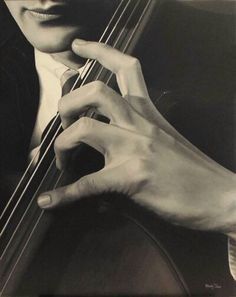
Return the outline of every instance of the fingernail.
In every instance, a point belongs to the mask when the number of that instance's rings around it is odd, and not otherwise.
[[[37,202],[38,202],[39,207],[44,208],[51,205],[52,201],[51,196],[47,195],[43,195],[39,197]]]
[[[76,46],[84,45],[88,42],[87,41],[80,39],[76,39],[73,41],[73,45]]]

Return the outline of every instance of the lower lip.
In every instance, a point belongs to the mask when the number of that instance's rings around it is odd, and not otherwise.
[[[43,21],[52,21],[57,19],[63,16],[60,14],[55,14],[45,13],[41,13],[34,11],[28,10],[28,14],[35,19],[37,19]]]

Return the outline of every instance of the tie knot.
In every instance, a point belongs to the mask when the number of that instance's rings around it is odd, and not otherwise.
[[[62,96],[63,96],[71,91],[71,90],[79,75],[79,72],[75,70],[71,69],[69,69],[65,71],[61,77],[60,82],[61,80],[62,92]]]

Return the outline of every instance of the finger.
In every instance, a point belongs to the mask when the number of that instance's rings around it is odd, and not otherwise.
[[[72,150],[76,148],[83,142],[92,147],[104,155],[108,155],[114,146],[119,147],[120,142],[125,136],[125,131],[115,126],[106,124],[91,118],[83,117],[69,127],[60,134],[55,141],[54,148],[56,156],[57,168],[61,169],[65,168],[69,159],[70,154]]]
[[[60,206],[74,202],[86,197],[103,193],[115,191],[117,190],[117,185],[123,184],[123,176],[120,171],[122,170],[119,168],[115,169],[104,169],[95,173],[86,176],[82,178],[76,182],[70,185],[64,187],[58,188],[52,191],[43,194],[38,197],[38,205],[44,209],[48,209]]]
[[[74,52],[82,57],[87,58],[93,59],[97,60],[100,64],[112,72],[116,74],[118,84],[121,92],[124,97],[130,95],[140,97],[149,98],[148,93],[145,81],[142,72],[141,65],[137,59],[128,55],[124,54],[117,50],[109,46],[102,43],[93,42],[89,42],[82,40],[78,39],[73,42],[72,47]]]
[[[66,128],[78,119],[79,115],[85,112],[89,109],[94,108],[97,114],[101,114],[105,116],[110,119],[112,123],[130,123],[130,117],[131,107],[120,95],[103,83],[99,81],[94,81],[96,82],[89,83],[65,96],[59,101],[58,109],[61,117],[62,123],[63,128]]]

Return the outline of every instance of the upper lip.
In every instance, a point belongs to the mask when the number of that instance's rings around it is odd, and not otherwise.
[[[65,12],[65,5],[56,5],[58,6],[53,6],[45,8],[28,8],[27,10],[38,13],[43,14],[63,14],[61,13]]]

